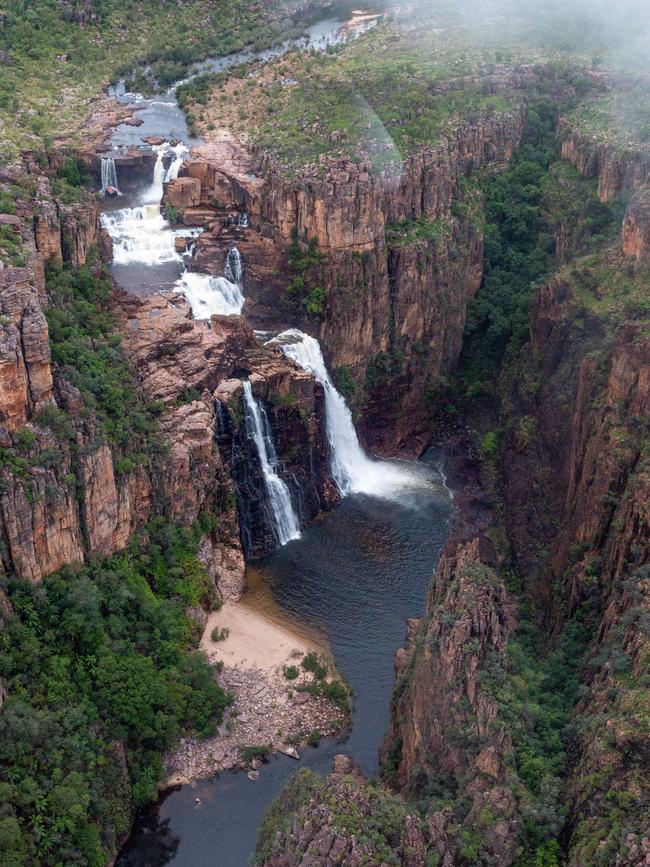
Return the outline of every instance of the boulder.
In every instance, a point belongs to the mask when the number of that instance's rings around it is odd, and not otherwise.
[[[183,210],[189,207],[195,207],[201,204],[201,184],[198,179],[189,177],[181,177],[173,180],[165,185],[165,189],[164,198],[165,202],[175,208]]]

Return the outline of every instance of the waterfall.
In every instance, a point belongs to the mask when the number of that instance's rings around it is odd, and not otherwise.
[[[325,364],[319,343],[316,339],[296,329],[291,329],[282,333],[268,343],[278,343],[284,354],[314,376],[323,386],[325,395],[327,436],[329,445],[331,472],[341,494],[364,493],[379,497],[391,498],[397,496],[407,484],[419,483],[419,479],[402,467],[390,462],[372,459],[362,449],[354,426],[351,412],[344,399],[332,383]]]
[[[227,280],[241,288],[243,275],[243,265],[240,252],[238,251],[237,247],[233,247],[227,254],[224,275]]]
[[[245,300],[238,285],[225,277],[216,277],[186,270],[175,284],[175,291],[184,293],[192,308],[194,317],[198,319],[206,319],[214,314],[231,315],[239,315]]]
[[[138,264],[151,266],[174,261],[182,261],[175,248],[175,237],[190,230],[182,230],[175,232],[169,230],[167,222],[162,215],[158,204],[146,204],[136,207],[104,212],[101,216],[101,225],[106,228],[113,241],[113,262],[119,265]]]
[[[106,193],[107,188],[113,188],[119,193],[117,181],[117,172],[114,159],[111,157],[106,158],[102,157],[101,160],[101,194],[103,197]]]
[[[245,228],[249,226],[249,220],[247,212],[240,212],[239,217],[238,224],[240,227]]]
[[[170,149],[175,155],[173,160],[168,169],[164,178],[165,182],[169,182],[177,178],[181,167],[185,159],[185,157],[189,152],[189,148],[182,143],[170,148]]]
[[[247,434],[255,443],[263,473],[273,531],[279,544],[283,545],[289,541],[300,537],[299,523],[293,508],[289,489],[277,473],[278,462],[269,422],[263,405],[253,397],[250,381],[244,381],[245,423]]]

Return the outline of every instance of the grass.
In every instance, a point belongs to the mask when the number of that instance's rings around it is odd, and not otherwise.
[[[68,141],[74,145],[83,144],[86,124],[93,107],[92,102],[112,80],[144,61],[166,84],[170,75],[183,75],[191,63],[206,56],[226,54],[250,45],[261,47],[283,38],[282,14],[288,5],[277,0],[261,5],[233,0],[221,0],[217,8],[208,0],[191,0],[180,5],[172,0],[104,0],[91,5],[97,15],[75,22],[62,5],[41,0],[9,0],[3,7],[4,18],[0,33],[0,49],[8,55],[8,61],[0,64],[0,153],[15,154],[19,148],[48,146],[54,141]]]
[[[647,78],[642,77],[632,82],[626,79],[615,82],[615,87],[608,92],[584,101],[572,112],[567,116],[570,123],[583,133],[624,152],[637,151],[650,155],[650,107],[647,97],[649,83]]]
[[[486,93],[479,85],[464,79],[469,74],[495,68],[495,53],[468,44],[466,31],[457,40],[438,36],[430,27],[404,27],[385,22],[351,43],[323,52],[295,53],[262,67],[253,67],[235,79],[213,79],[211,88],[199,87],[188,107],[199,119],[198,130],[209,133],[209,122],[225,123],[274,156],[287,171],[296,171],[308,164],[318,164],[325,153],[329,162],[343,157],[368,162],[374,171],[388,170],[422,147],[434,147],[461,116],[478,119],[485,112],[509,112],[518,101],[513,93]]]

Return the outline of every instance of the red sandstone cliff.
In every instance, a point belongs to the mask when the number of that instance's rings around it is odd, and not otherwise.
[[[506,165],[522,134],[523,110],[483,118],[460,124],[436,147],[406,159],[399,174],[373,174],[368,166],[342,162],[329,166],[322,179],[315,172],[291,181],[265,155],[253,156],[228,136],[195,149],[181,176],[165,193],[170,203],[186,208],[185,221],[195,212],[211,225],[198,242],[198,262],[209,269],[210,258],[202,252],[213,248],[218,265],[224,260],[219,238],[223,230],[218,215],[238,210],[248,212],[252,228],[243,235],[253,239],[245,250],[248,308],[256,314],[258,302],[275,307],[277,317],[287,317],[281,305],[288,278],[285,250],[294,230],[300,239],[314,238],[324,259],[319,278],[327,294],[321,323],[301,322],[302,326],[318,334],[332,368],[346,367],[363,390],[373,361],[388,356],[392,365],[392,405],[388,419],[381,389],[369,389],[362,430],[373,448],[390,452],[422,430],[422,393],[454,368],[460,349],[467,304],[479,286],[482,270],[482,235],[474,216],[473,194],[461,192],[462,179],[472,170]],[[431,241],[400,239],[399,246],[386,230],[410,220],[433,224],[444,220],[445,232],[432,232]],[[201,208],[196,207],[199,190],[200,183]],[[453,214],[451,205],[462,202]]]

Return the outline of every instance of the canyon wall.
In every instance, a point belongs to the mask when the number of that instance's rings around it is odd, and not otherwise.
[[[482,852],[507,865],[532,844],[525,827],[530,815],[548,832],[565,847],[568,864],[639,865],[647,859],[647,785],[642,780],[646,757],[649,581],[650,519],[647,447],[650,412],[650,345],[644,301],[647,297],[649,225],[644,174],[635,161],[617,163],[616,172],[599,151],[589,156],[583,150],[578,165],[585,172],[602,163],[601,195],[608,197],[629,184],[633,195],[625,216],[621,240],[599,254],[564,268],[538,291],[531,315],[529,342],[502,375],[499,389],[501,442],[492,475],[502,506],[500,513],[486,514],[483,502],[478,524],[465,525],[474,508],[462,495],[457,527],[439,563],[423,623],[410,625],[408,645],[397,656],[397,684],[383,757],[387,779],[409,797],[448,798],[457,805],[438,816],[438,854],[467,864],[466,833],[476,833]],[[533,664],[521,671],[519,625],[521,599],[555,661],[544,677],[577,659],[581,689],[566,710],[570,735],[568,760],[544,796],[547,810],[556,797],[557,807],[543,817],[540,796],[527,793],[520,737],[508,711],[524,676],[534,684]],[[513,720],[527,713],[529,731],[535,731],[539,699],[524,698]],[[520,602],[505,589],[507,574],[518,575]],[[561,652],[579,633],[582,637],[562,663]],[[490,821],[481,823],[478,808],[489,801]],[[466,466],[459,477],[467,488]]]

